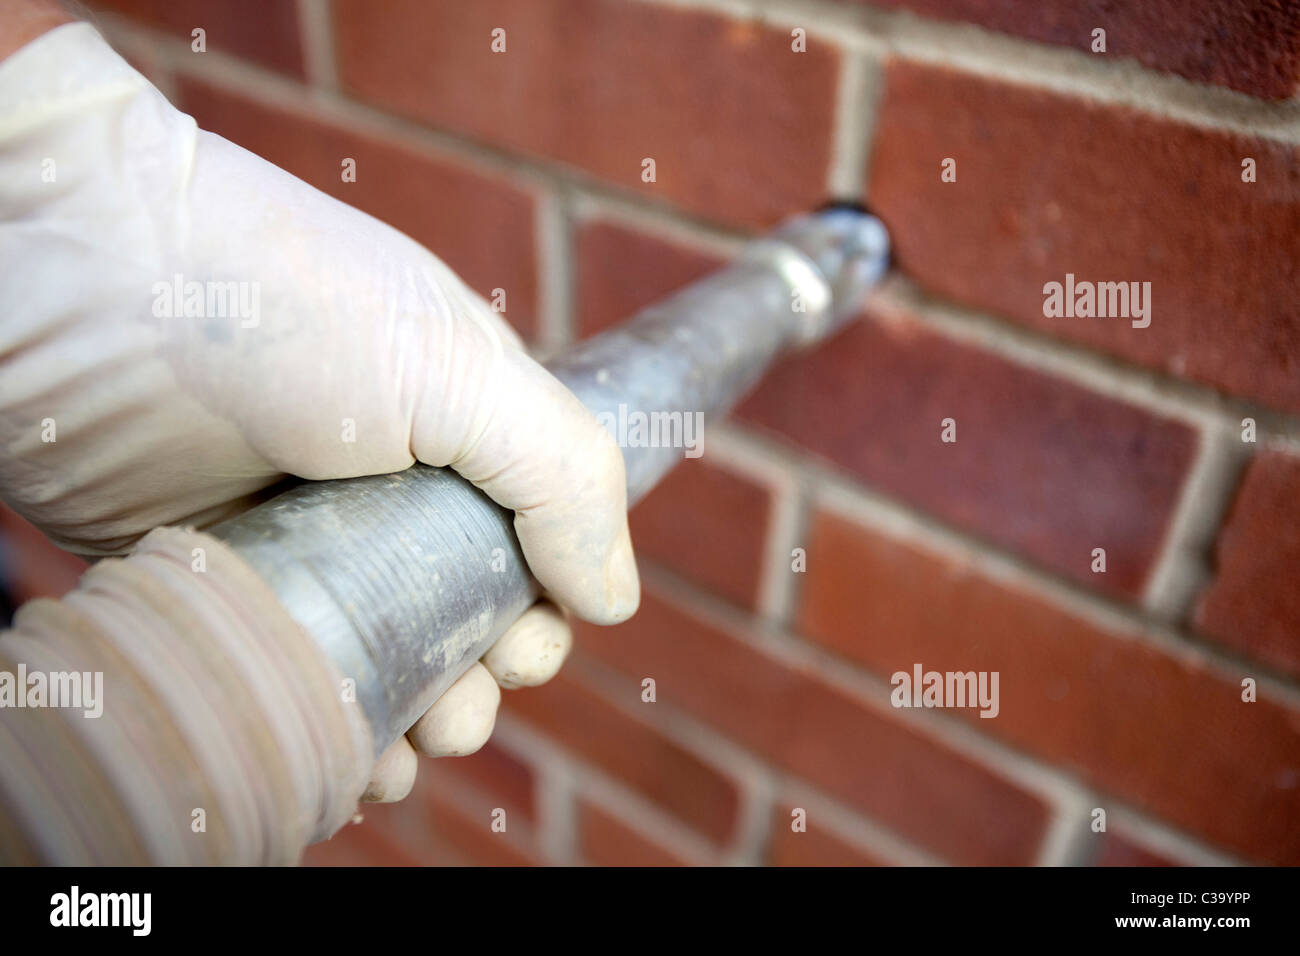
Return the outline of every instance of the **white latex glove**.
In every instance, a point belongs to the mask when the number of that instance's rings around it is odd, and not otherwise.
[[[614,441],[569,391],[523,352],[514,333],[440,261],[409,238],[215,135],[200,130],[111,49],[91,26],[78,22],[53,29],[0,64],[0,494],[64,548],[88,555],[119,554],[155,525],[209,525],[255,503],[255,494],[289,474],[316,480],[393,472],[419,461],[453,468],[515,514],[515,527],[530,568],[551,597],[581,617],[604,625],[628,618],[638,605],[639,585],[627,525],[623,462]],[[531,611],[413,727],[409,740],[428,754],[472,753],[491,732],[501,685],[539,684],[556,672],[570,645],[568,626],[556,608],[543,603]],[[243,283],[245,308],[207,317],[159,317],[177,275],[185,282]],[[415,753],[402,739],[380,759],[370,797],[399,799],[413,782]]]

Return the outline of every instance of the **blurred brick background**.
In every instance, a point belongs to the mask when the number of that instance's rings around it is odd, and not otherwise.
[[[829,196],[866,196],[892,228],[900,271],[843,336],[778,368],[727,424],[709,424],[704,458],[688,461],[633,514],[646,594],[640,615],[617,630],[581,628],[575,658],[549,687],[508,694],[494,742],[474,757],[425,763],[416,793],[308,852],[309,863],[1155,864],[1229,862],[1300,863],[1300,472],[1300,8],[1280,0],[875,0],[381,0],[104,0],[93,5],[109,38],[197,122],[413,235],[485,292],[506,289],[509,317],[543,355],[612,323],[724,261],[748,236]],[[1000,671],[1001,714],[891,708],[889,675],[918,663],[928,670]],[[1152,282],[1152,322],[1043,318],[1043,283],[1079,279]],[[70,587],[80,565],[7,516],[2,553],[14,601]],[[940,442],[940,422],[956,419],[958,442]],[[657,182],[641,182],[642,158],[656,159]],[[207,53],[191,52],[193,28],[206,29]],[[943,159],[956,159],[957,182],[940,181]],[[1091,831],[1094,807],[1107,810],[1106,833]],[[642,679],[656,681],[657,702],[641,702]],[[491,52],[493,29],[506,30],[507,52]],[[1091,52],[1094,29],[1106,30],[1107,53]],[[355,184],[339,177],[346,157],[357,160]],[[806,811],[807,833],[791,831],[794,808]],[[1242,182],[1243,159],[1255,159],[1257,182]],[[1107,550],[1106,573],[1091,570],[1096,547]],[[1242,702],[1243,679],[1256,681],[1258,700]]]

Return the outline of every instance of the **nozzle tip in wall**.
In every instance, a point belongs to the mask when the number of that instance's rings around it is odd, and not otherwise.
[[[890,244],[887,230],[882,222],[858,202],[835,201],[827,204],[815,212],[794,217],[778,228],[773,237],[796,248],[807,256],[820,270],[832,292],[832,312],[836,325],[857,313],[869,292],[883,277],[889,266]]]

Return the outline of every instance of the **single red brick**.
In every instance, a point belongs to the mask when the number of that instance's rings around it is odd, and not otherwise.
[[[190,42],[195,27],[206,31],[206,50],[249,59],[279,72],[305,78],[305,61],[295,0],[223,0],[219,4],[201,0],[87,0],[93,8],[124,15],[153,27],[178,35]]]
[[[585,862],[599,866],[663,867],[688,865],[679,856],[661,846],[652,839],[589,801],[581,800],[578,805],[578,835],[581,852]]]
[[[784,663],[677,609],[647,589],[637,616],[616,628],[581,627],[583,652],[634,676],[655,678],[659,702],[688,711],[788,773],[802,777],[912,839],[959,863],[1020,864],[1032,862],[1049,817],[1047,805],[999,775],[902,722],[887,710],[870,707],[825,681],[813,668]]]
[[[814,518],[798,625],[801,632],[887,678],[921,664],[925,671],[999,673],[999,712],[985,720],[974,707],[952,711],[982,731],[999,736],[1213,842],[1265,863],[1300,863],[1300,831],[1293,825],[1300,812],[1300,713],[1267,699],[1245,704],[1240,686],[1199,664],[1174,658],[1130,634],[1112,634],[1014,585],[988,577],[974,564],[944,557],[866,529],[824,512]]]
[[[703,458],[685,460],[660,483],[631,513],[632,540],[639,555],[652,558],[708,589],[746,608],[756,608],[765,542],[770,523],[771,494],[768,489],[722,467],[707,463],[707,439]]]
[[[1292,293],[1300,280],[1300,150],[1294,145],[1186,125],[1134,110],[931,66],[895,61],[887,67],[887,87],[877,122],[869,195],[889,227],[899,269],[942,296],[994,312],[1050,334],[1284,409],[1300,411],[1300,303]],[[1067,273],[1088,282],[1150,282],[1149,328],[1134,328],[1126,318],[1051,318],[1044,316],[1044,284],[1065,281]],[[939,165],[946,158],[956,159],[957,182],[941,182]],[[1256,159],[1258,182],[1243,183],[1242,160]]]
[[[406,233],[440,257],[477,291],[490,298],[498,287],[506,292],[504,316],[526,337],[535,334],[538,280],[534,241],[535,199],[530,193],[494,177],[474,172],[410,148],[253,100],[192,78],[178,80],[179,106],[192,114],[201,125],[268,159],[319,189],[366,212]],[[343,158],[356,160],[356,182],[342,181]]]
[[[1300,677],[1300,458],[1267,451],[1256,458],[1250,465],[1218,541],[1216,551],[1217,575],[1202,597],[1197,614],[1198,628],[1237,650]]]
[[[594,220],[583,223],[576,231],[575,297],[577,330],[580,337],[589,336],[625,319],[691,282],[721,267],[725,263],[721,258],[606,221]]]
[[[814,813],[809,813],[805,831],[799,832],[792,831],[790,811],[796,803],[788,802],[778,806],[773,816],[771,834],[768,846],[768,864],[775,866],[819,866],[852,867],[889,865],[883,861],[845,842],[823,826]]]
[[[494,145],[569,164],[646,198],[673,202],[693,212],[739,224],[764,226],[823,198],[830,153],[839,56],[829,44],[812,38],[803,54],[792,51],[791,31],[693,10],[610,0],[477,0],[390,0],[379,17],[370,3],[342,0],[334,3],[339,75],[346,89],[385,108]],[[642,182],[643,158],[655,159],[657,182]],[[506,53],[492,52],[493,29],[506,30]]]
[[[334,867],[349,866],[416,866],[415,860],[376,829],[353,825],[346,826],[329,839],[308,847],[301,861],[301,865]]]
[[[505,696],[504,707],[554,737],[577,754],[646,796],[720,844],[729,840],[736,826],[740,794],[734,781],[660,733],[648,720],[635,720],[577,681],[570,669],[544,686]],[[644,704],[649,720],[655,704]]]
[[[907,9],[930,17],[972,22],[997,31],[1091,52],[1094,28],[1106,30],[1106,57],[1134,57],[1145,65],[1259,96],[1280,99],[1292,96],[1300,82],[1300,10],[1285,0],[847,0],[854,3]]]
[[[882,305],[878,322],[859,322],[813,352],[790,358],[773,370],[737,414],[741,419],[763,426],[842,467],[877,488],[1097,589],[1128,597],[1138,597],[1155,562],[1198,441],[1193,429],[933,333]],[[1107,572],[1092,573],[1092,549],[1106,549]],[[941,441],[941,422],[948,417],[956,421],[956,442]]]
[[[1106,867],[1164,867],[1175,866],[1179,864],[1149,850],[1118,833],[1109,832],[1096,835],[1102,842],[1099,850],[1091,865]]]

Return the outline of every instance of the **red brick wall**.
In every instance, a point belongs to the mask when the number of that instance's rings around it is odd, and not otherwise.
[[[751,0],[414,0],[238,3],[103,0],[105,29],[197,121],[422,240],[481,290],[507,289],[511,321],[547,349],[594,332],[716,266],[747,236],[832,194],[867,197],[892,229],[900,272],[839,339],[779,366],[728,424],[710,423],[704,458],[684,464],[633,516],[646,588],[641,614],[620,629],[581,628],[574,660],[550,687],[508,694],[495,742],[475,757],[426,763],[418,791],[308,854],[317,863],[847,864],[1300,862],[1300,157],[1300,27],[1294,5],[1273,0],[1171,2]],[[1042,285],[1070,272],[1090,281],[1151,281],[1151,322],[1044,317]],[[890,674],[924,669],[999,672],[1000,713],[891,707]],[[192,27],[208,29],[208,53],[190,52]],[[357,158],[357,183],[340,182],[341,158]],[[956,420],[957,442],[940,441],[942,419]],[[495,27],[506,29],[506,53],[489,50]],[[657,181],[641,182],[643,158],[656,159]],[[1093,29],[1106,30],[1107,52],[1091,52]],[[956,159],[956,182],[941,181],[943,159]],[[792,50],[792,30],[807,31],[806,53]],[[1106,549],[1106,572],[1093,571],[1093,548]],[[1255,160],[1257,181],[1243,182],[1242,159]]]

